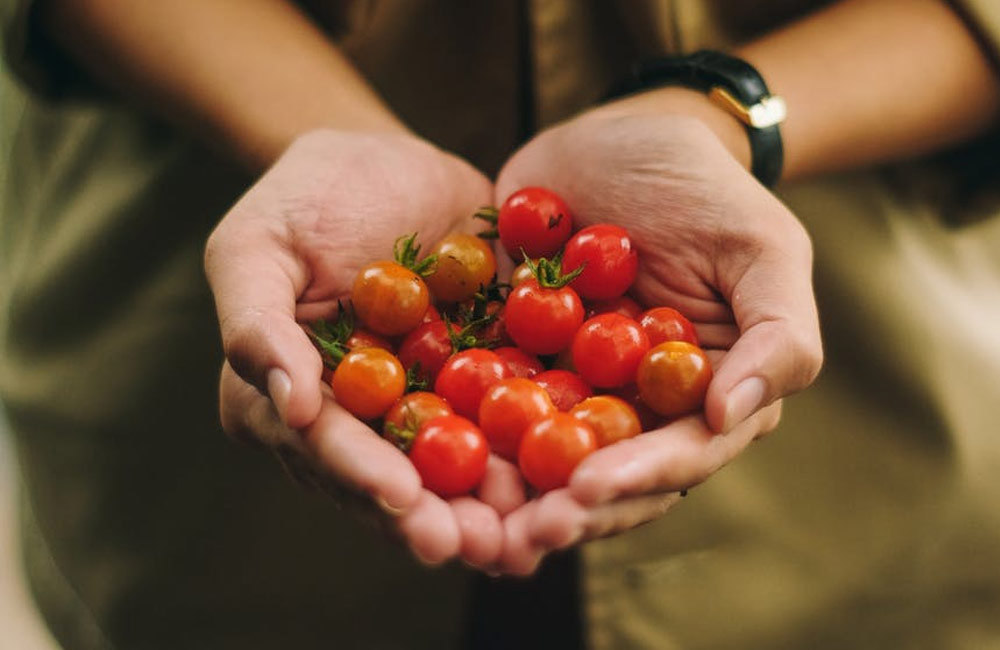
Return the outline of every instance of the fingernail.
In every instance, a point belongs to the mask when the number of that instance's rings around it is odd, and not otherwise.
[[[760,407],[764,398],[766,387],[765,383],[760,377],[751,377],[744,380],[731,390],[727,398],[726,413],[724,431],[728,431],[747,418]]]
[[[404,513],[403,509],[391,505],[381,496],[377,496],[374,500],[376,505],[385,513],[390,516],[395,518],[400,516]]]
[[[268,392],[278,411],[279,415],[283,421],[286,421],[286,414],[292,386],[290,378],[286,372],[279,368],[273,368],[268,372],[267,379]]]

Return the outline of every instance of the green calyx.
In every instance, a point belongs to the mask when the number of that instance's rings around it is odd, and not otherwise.
[[[495,239],[499,238],[498,227],[497,229],[499,210],[493,206],[482,206],[473,214],[473,218],[482,220],[490,224],[490,228],[477,234],[478,237],[485,239]]]
[[[395,262],[422,277],[427,277],[435,271],[437,262],[437,255],[430,255],[418,261],[421,246],[416,243],[417,233],[400,237],[395,241],[393,249]]]
[[[428,382],[423,373],[420,362],[416,361],[413,366],[406,370],[406,385],[405,392],[408,393],[419,391],[424,391],[428,390]]]
[[[490,339],[482,339],[475,333],[491,323],[496,319],[496,315],[490,314],[481,317],[468,320],[460,329],[456,330],[450,319],[446,316],[442,316],[451,343],[453,354],[468,349],[479,348],[491,349],[497,345],[498,341]]]
[[[323,361],[326,366],[332,369],[336,368],[349,350],[346,343],[354,331],[354,318],[353,309],[350,303],[345,307],[342,302],[338,300],[338,314],[336,320],[331,322],[324,319],[320,319],[311,323],[307,333],[320,352]]]
[[[532,260],[522,248],[521,250],[525,263],[531,271],[540,287],[556,289],[565,287],[582,273],[586,264],[582,264],[571,272],[564,274],[562,270],[562,252],[557,253],[552,259],[540,258],[536,261]]]

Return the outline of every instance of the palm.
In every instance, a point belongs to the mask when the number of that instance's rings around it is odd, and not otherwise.
[[[518,573],[530,570],[542,551],[625,529],[659,515],[677,498],[671,493],[705,479],[742,450],[750,440],[777,425],[778,398],[808,385],[818,370],[820,346],[810,278],[811,248],[804,230],[791,213],[749,175],[700,121],[679,116],[597,110],[541,133],[510,159],[497,180],[498,201],[520,187],[538,184],[556,191],[567,201],[579,226],[600,222],[620,224],[630,232],[640,253],[640,269],[633,291],[643,304],[677,307],[695,323],[703,345],[712,349],[716,372],[706,396],[705,415],[681,419],[660,430],[603,449],[585,460],[574,474],[568,490],[558,490],[520,508],[505,519],[505,567]]]

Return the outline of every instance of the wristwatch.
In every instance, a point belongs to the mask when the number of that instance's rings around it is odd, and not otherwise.
[[[717,51],[702,50],[688,55],[656,58],[643,61],[637,65],[630,76],[609,94],[610,99],[657,87],[675,85],[699,90],[706,93],[711,101],[743,123],[748,135],[752,156],[751,172],[765,186],[771,187],[780,177],[783,163],[783,150],[779,127],[786,117],[785,101],[779,96],[771,95],[759,72],[748,63],[740,59]]]

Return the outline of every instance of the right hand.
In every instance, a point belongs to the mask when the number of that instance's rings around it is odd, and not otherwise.
[[[308,481],[338,494],[353,493],[378,506],[415,554],[426,563],[438,563],[457,555],[472,565],[488,565],[499,555],[502,533],[499,517],[525,499],[514,468],[493,458],[481,499],[466,497],[446,502],[421,487],[420,477],[404,454],[338,405],[321,382],[322,360],[300,324],[331,314],[339,298],[347,298],[358,270],[371,261],[390,258],[395,238],[418,231],[420,242],[432,243],[453,229],[471,227],[474,209],[492,201],[492,183],[465,162],[413,136],[317,131],[301,137],[225,216],[207,242],[205,269],[215,298],[226,358],[220,388],[222,426],[229,434],[273,448]]]

